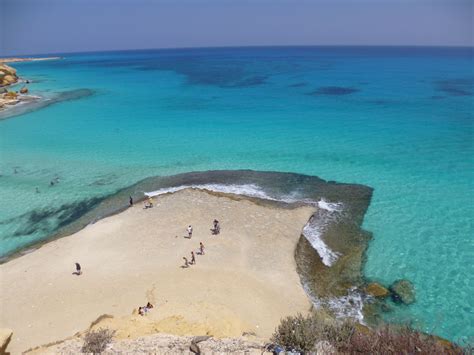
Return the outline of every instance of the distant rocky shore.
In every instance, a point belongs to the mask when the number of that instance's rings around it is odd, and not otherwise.
[[[35,61],[39,61],[61,59],[60,57],[48,57],[44,58],[0,58],[0,112],[7,109],[22,102],[29,102],[36,101],[41,98],[37,96],[29,95],[29,90],[26,85],[31,82],[28,80],[21,80],[17,73],[16,69],[4,63]],[[9,90],[8,87],[19,83],[23,81],[25,85],[19,90]]]

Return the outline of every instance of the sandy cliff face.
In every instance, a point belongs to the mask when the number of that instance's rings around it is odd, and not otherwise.
[[[10,85],[15,83],[18,81],[18,77],[15,69],[5,64],[0,64],[0,87]]]

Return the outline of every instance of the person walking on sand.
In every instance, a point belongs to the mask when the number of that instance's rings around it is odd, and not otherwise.
[[[196,261],[194,251],[191,251],[191,259],[190,263],[193,265],[197,264],[196,263]]]
[[[189,225],[187,229],[188,233],[188,238],[191,239],[192,237],[193,229],[191,225]]]
[[[149,204],[149,208],[152,208],[153,206],[153,201],[152,197],[149,197],[148,200]]]
[[[185,257],[184,258],[183,256],[184,264],[183,268],[187,268],[189,267],[189,263],[187,258]]]
[[[213,223],[213,227],[212,232],[215,236],[216,235],[220,233],[220,225],[218,220],[216,219],[214,219]]]
[[[82,274],[81,266],[77,261],[75,264],[76,268],[76,272],[75,274],[79,276],[80,275]]]
[[[131,195],[129,198],[129,206],[132,207],[133,207],[133,199]]]
[[[204,250],[204,246],[202,242],[200,242],[200,254],[203,255],[205,254]]]

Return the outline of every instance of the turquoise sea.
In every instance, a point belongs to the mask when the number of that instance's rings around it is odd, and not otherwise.
[[[249,169],[303,173],[341,182],[364,184],[374,188],[374,195],[363,226],[375,236],[369,246],[364,270],[366,277],[387,285],[400,278],[410,279],[416,287],[416,304],[397,307],[385,316],[389,321],[408,322],[421,329],[458,341],[474,336],[474,273],[473,192],[474,170],[473,118],[474,73],[472,48],[335,47],[271,47],[257,48],[184,49],[65,54],[63,60],[15,64],[21,76],[32,81],[29,87],[32,93],[49,97],[51,105],[0,121],[0,256],[50,236],[61,222],[51,217],[51,209],[106,195],[149,176],[216,169]],[[58,177],[59,183],[49,186]],[[77,217],[72,213],[66,220]]]

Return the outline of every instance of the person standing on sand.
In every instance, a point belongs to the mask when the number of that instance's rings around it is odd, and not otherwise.
[[[133,207],[133,199],[131,195],[129,198],[129,206],[132,207]]]
[[[200,254],[203,255],[205,254],[204,250],[204,246],[202,242],[200,242]]]
[[[220,230],[220,227],[219,222],[216,218],[215,220],[214,218],[213,225],[212,233],[215,235],[219,234]]]
[[[193,229],[191,225],[189,225],[187,229],[188,233],[188,238],[191,239],[192,237]]]
[[[195,255],[193,251],[191,251],[191,262],[189,262],[193,265],[197,264],[196,263]]]
[[[76,275],[78,275],[78,276],[82,274],[81,265],[77,262],[75,263],[76,269]]]

